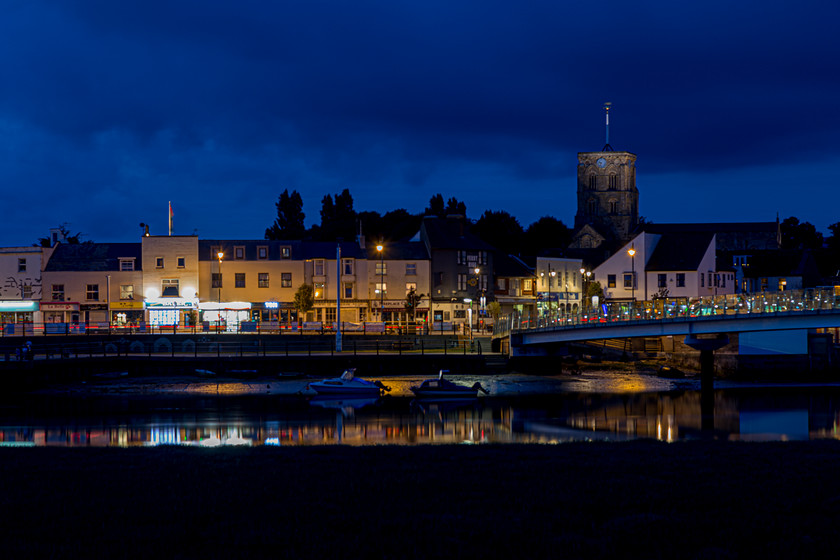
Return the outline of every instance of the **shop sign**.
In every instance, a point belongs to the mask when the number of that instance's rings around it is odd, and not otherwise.
[[[120,301],[118,302],[111,302],[111,309],[130,309],[141,310],[145,307],[142,301]]]
[[[107,310],[108,308],[107,304],[81,304],[80,306],[81,310],[86,311],[90,311]]]
[[[405,308],[405,301],[385,300],[383,303],[382,308],[384,309],[401,310]],[[381,307],[378,300],[374,300],[372,307],[377,308]]]
[[[196,303],[195,300],[190,300],[183,298],[148,298],[145,302],[145,308],[162,309],[167,309],[184,308],[191,309],[196,307]]]
[[[75,311],[79,310],[79,303],[59,302],[43,302],[39,305],[42,311]]]
[[[39,309],[37,301],[0,301],[0,312],[31,312],[36,311]]]

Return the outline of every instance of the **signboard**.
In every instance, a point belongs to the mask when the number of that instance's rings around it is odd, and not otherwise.
[[[42,311],[79,311],[79,303],[63,302],[43,302],[39,305]]]
[[[111,302],[111,309],[126,309],[141,310],[145,307],[142,301],[119,301],[117,302]]]

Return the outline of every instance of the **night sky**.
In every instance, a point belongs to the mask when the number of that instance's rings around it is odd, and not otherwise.
[[[794,215],[822,230],[840,219],[838,185],[840,165],[840,51],[839,2],[628,2],[392,1],[89,1],[7,0],[0,18],[0,208],[0,246],[30,245],[60,223],[96,242],[140,240],[139,222],[149,222],[153,234],[167,233],[167,201],[173,201],[176,234],[197,234],[206,238],[261,238],[276,216],[275,203],[284,188],[302,193],[308,226],[318,222],[322,196],[350,189],[357,210],[421,212],[435,193],[465,201],[471,219],[487,210],[508,210],[525,226],[548,214],[572,226],[575,210],[577,151],[599,151],[605,144],[603,102],[612,101],[610,144],[638,155],[637,170],[641,214],[654,222],[769,221]]]

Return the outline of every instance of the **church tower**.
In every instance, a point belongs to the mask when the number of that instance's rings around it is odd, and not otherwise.
[[[577,213],[575,217],[575,232],[573,247],[580,248],[595,248],[605,241],[627,241],[638,224],[638,191],[636,187],[636,155],[625,151],[616,151],[609,145],[609,103],[605,105],[606,112],[606,144],[602,150],[597,152],[578,152],[577,193]]]

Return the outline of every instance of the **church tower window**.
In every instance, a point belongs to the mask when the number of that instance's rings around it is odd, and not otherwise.
[[[613,199],[610,199],[608,203],[609,207],[609,212],[612,216],[613,215],[617,214],[618,210],[618,205],[617,200]]]
[[[590,199],[587,204],[588,208],[588,214],[591,215],[597,215],[598,203],[596,199]]]
[[[613,173],[609,175],[609,180],[608,184],[609,186],[609,190],[616,190],[617,188],[617,174]]]
[[[595,190],[596,188],[596,176],[593,174],[589,176],[589,190]]]

